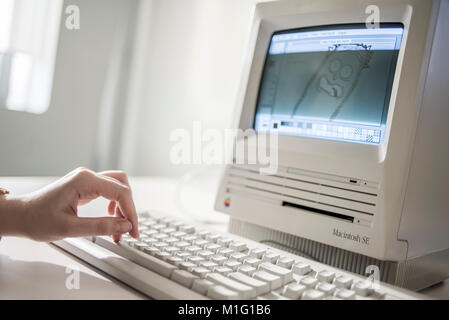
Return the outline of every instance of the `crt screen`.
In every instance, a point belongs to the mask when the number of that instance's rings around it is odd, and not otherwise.
[[[267,56],[260,86],[255,118],[255,129],[258,133],[274,130],[283,135],[299,136],[371,144],[380,144],[383,139],[393,80],[404,27],[397,25],[382,26],[373,30],[360,26],[329,27],[317,28],[275,33],[272,37]]]

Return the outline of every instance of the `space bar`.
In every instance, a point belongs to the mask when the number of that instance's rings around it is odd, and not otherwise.
[[[95,238],[95,244],[96,244],[113,252],[138,264],[167,278],[169,278],[174,270],[178,269],[177,267],[159,259],[147,254],[145,254],[133,248],[121,246],[120,244],[116,244],[110,237],[105,237],[101,236]]]

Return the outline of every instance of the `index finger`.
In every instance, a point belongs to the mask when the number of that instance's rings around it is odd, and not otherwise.
[[[127,175],[124,171],[115,170],[112,170],[108,171],[99,172],[98,175],[109,177],[117,180],[126,185],[130,188],[130,186]],[[108,207],[108,210],[109,214],[113,215],[115,211],[116,205],[115,201],[110,201],[110,203]],[[117,211],[119,215],[123,215],[122,214],[119,207]]]
[[[133,202],[130,187],[115,179],[97,174],[89,170],[81,170],[75,177],[74,179],[77,191],[81,198],[86,198],[94,196],[101,196],[109,200],[113,200],[117,202],[120,209],[124,216],[129,219],[132,225],[132,229],[130,233],[132,237],[139,238],[137,213]]]

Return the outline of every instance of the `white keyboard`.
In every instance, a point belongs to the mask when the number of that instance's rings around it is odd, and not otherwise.
[[[56,242],[56,245],[68,251],[96,267],[155,299],[215,299],[226,300],[233,299],[301,299],[305,300],[338,299],[419,299],[425,297],[416,293],[382,283],[377,289],[365,278],[337,269],[246,239],[228,234],[220,234],[192,224],[184,222],[169,216],[145,213],[140,215],[139,222],[140,239],[135,239],[125,234],[119,244],[114,243],[110,237],[98,237],[90,239],[68,239]]]

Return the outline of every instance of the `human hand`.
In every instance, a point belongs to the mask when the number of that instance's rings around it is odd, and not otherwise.
[[[139,236],[136,210],[132,199],[132,195],[126,174],[120,171],[111,171],[98,173],[82,168],[73,171],[62,178],[46,187],[28,195],[17,197],[8,196],[0,201],[0,235],[9,235],[24,236],[37,241],[55,241],[67,237],[77,237],[107,235],[111,235],[115,242],[119,240],[121,235],[128,232],[135,238]],[[108,207],[108,214],[115,217],[90,218],[80,218],[77,214],[77,207],[99,197],[103,197],[110,200]]]

